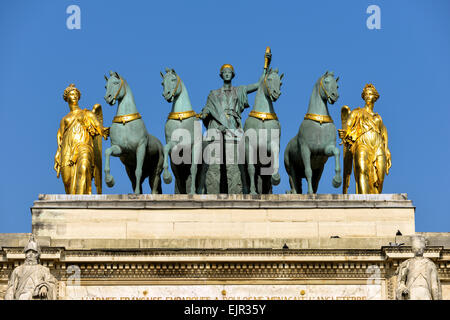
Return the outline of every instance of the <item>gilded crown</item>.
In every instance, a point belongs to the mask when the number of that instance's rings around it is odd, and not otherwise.
[[[232,65],[230,64],[225,64],[220,68],[220,72],[221,72],[226,68],[230,68],[234,74],[234,69]]]

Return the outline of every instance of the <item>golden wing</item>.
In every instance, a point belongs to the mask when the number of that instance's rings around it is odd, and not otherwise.
[[[94,147],[94,172],[93,176],[95,185],[96,186],[97,194],[102,194],[102,137],[100,134],[93,137]],[[96,116],[98,120],[103,128],[103,117],[102,108],[100,104],[94,104],[92,111]]]
[[[350,180],[352,171],[353,156],[350,149],[350,145],[343,140],[343,194],[347,194],[347,191],[350,184]],[[342,129],[345,133],[347,129],[347,121],[351,113],[351,109],[346,105],[341,108],[341,117]]]

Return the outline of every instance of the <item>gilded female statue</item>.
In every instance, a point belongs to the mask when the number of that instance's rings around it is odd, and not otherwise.
[[[391,166],[391,154],[388,148],[388,139],[387,130],[383,123],[381,116],[373,111],[374,104],[380,96],[376,89],[372,84],[366,84],[362,92],[361,96],[365,103],[364,108],[356,108],[352,112],[348,106],[342,106],[341,113],[342,125],[343,129],[339,130],[339,136],[344,144],[344,176],[343,193],[346,194],[349,186],[352,164],[355,172],[356,188],[356,194],[380,194],[382,191],[385,174],[387,175]]]
[[[78,104],[81,94],[74,84],[70,84],[64,91],[63,98],[69,105],[70,111],[61,121],[59,129],[57,133],[57,141],[58,145],[55,160],[54,168],[57,173],[57,178],[61,174],[65,188],[66,194],[92,194],[92,179],[94,178],[98,195],[101,194],[102,179],[101,175],[102,169],[102,158],[101,137],[107,139],[109,132],[109,128],[102,127],[103,118],[101,106],[97,104],[94,105],[92,111],[85,109],[81,109]]]

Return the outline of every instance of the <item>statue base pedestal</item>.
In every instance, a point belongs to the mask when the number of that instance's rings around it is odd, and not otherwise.
[[[35,235],[50,237],[54,239],[86,239],[147,240],[170,239],[175,246],[188,247],[181,242],[188,240],[202,239],[228,241],[235,240],[294,239],[342,237],[394,237],[398,229],[405,235],[411,235],[415,233],[414,215],[415,207],[405,194],[356,195],[320,194],[316,195],[163,195],[40,195],[32,208],[32,228]]]

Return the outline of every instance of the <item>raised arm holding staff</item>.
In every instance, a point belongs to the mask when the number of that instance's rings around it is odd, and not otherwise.
[[[267,68],[270,64],[271,56],[270,52],[266,52],[265,57],[266,64],[262,75],[257,83],[246,85],[236,87],[232,86],[232,80],[235,76],[235,72],[234,67],[230,64],[224,64],[220,69],[220,76],[223,80],[223,86],[219,89],[211,91],[208,96],[206,104],[201,113],[200,116],[208,130],[214,129],[219,131],[222,137],[232,138],[238,141],[243,134],[241,116],[244,109],[249,107],[248,100],[248,94],[256,91],[266,75]],[[210,164],[206,176],[206,189],[208,194],[228,193],[229,194],[240,194],[243,192],[242,188],[241,169],[237,163],[237,152],[234,152],[235,159],[228,161],[233,163],[226,164],[226,168],[220,169],[225,164]],[[221,171],[226,173],[226,177],[221,178]],[[208,140],[213,140],[209,135]]]

